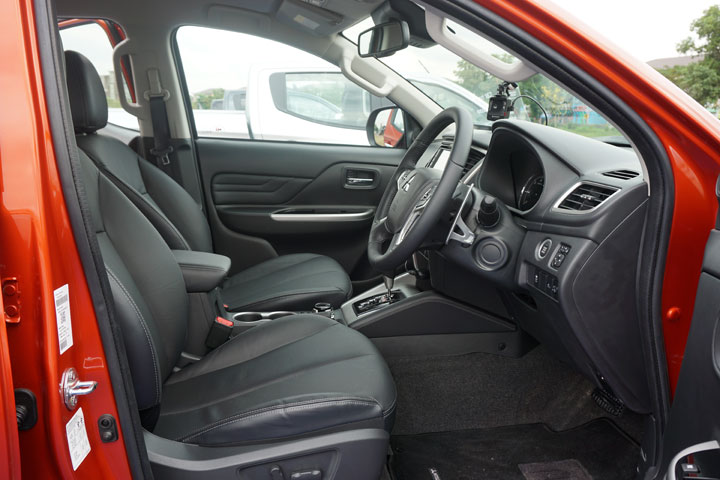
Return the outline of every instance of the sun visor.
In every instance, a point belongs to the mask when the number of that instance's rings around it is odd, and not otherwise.
[[[312,33],[318,36],[326,36],[344,29],[346,24],[350,23],[344,16],[331,10],[298,0],[284,0],[276,14],[276,19],[280,22]]]

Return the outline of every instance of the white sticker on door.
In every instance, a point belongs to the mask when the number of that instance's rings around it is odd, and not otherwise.
[[[54,291],[54,297],[59,344],[60,353],[61,355],[73,345],[73,340],[69,298],[69,289],[67,283]]]
[[[81,407],[77,411],[66,425],[66,433],[73,471],[76,471],[79,466],[87,456],[91,450],[88,438],[83,411]]]

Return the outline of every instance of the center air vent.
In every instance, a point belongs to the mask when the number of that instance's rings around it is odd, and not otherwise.
[[[635,178],[639,175],[639,172],[634,171],[630,170],[613,170],[615,171],[610,171],[602,173],[602,175],[623,180],[629,180]]]
[[[620,189],[602,185],[587,183],[581,183],[570,192],[559,204],[557,208],[561,210],[581,212],[586,212],[594,209],[599,206]]]

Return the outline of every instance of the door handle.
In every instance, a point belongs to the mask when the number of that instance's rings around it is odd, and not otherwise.
[[[374,169],[354,168],[346,168],[344,170],[343,177],[344,187],[350,189],[373,189],[377,187],[379,178],[379,171]]]
[[[345,182],[349,185],[371,184],[374,182],[374,178],[366,178],[348,177]]]

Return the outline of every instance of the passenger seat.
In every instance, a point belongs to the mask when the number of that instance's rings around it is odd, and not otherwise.
[[[65,51],[69,96],[77,144],[141,211],[157,230],[171,249],[213,252],[212,239],[207,219],[193,198],[176,182],[154,165],[138,156],[132,149],[117,139],[96,133],[107,124],[108,108],[105,93],[98,73],[87,58],[75,51]],[[339,263],[329,257],[313,254],[289,254],[268,260],[242,271],[227,279],[222,286],[222,299],[230,311],[248,310],[261,311],[283,310],[308,311],[318,302],[327,302],[337,308],[351,296],[352,288],[350,278]]]

